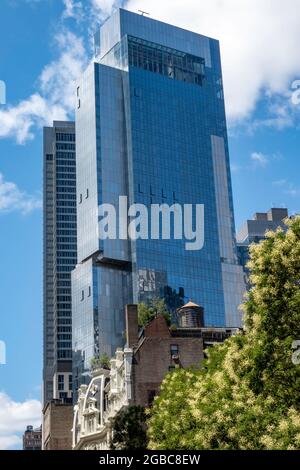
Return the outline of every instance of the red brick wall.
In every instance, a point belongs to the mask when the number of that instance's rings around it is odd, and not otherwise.
[[[169,369],[174,364],[171,358],[171,345],[178,345],[180,362],[182,367],[199,366],[203,358],[203,343],[202,338],[184,337],[172,337],[163,317],[157,317],[154,321],[145,328],[145,336],[142,343],[135,353],[133,366],[134,400],[137,405],[148,406],[149,391],[159,392],[160,385]]]

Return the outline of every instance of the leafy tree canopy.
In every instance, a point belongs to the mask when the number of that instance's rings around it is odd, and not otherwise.
[[[111,444],[111,450],[130,450],[147,449],[147,438],[145,420],[145,409],[139,406],[131,406],[118,412],[113,422],[113,440]]]
[[[168,374],[162,385],[160,396],[156,398],[150,415],[148,435],[149,449],[300,449],[300,365],[293,364],[292,357],[293,352],[292,343],[300,338],[300,216],[285,221],[288,227],[286,234],[282,229],[267,234],[267,238],[258,245],[253,245],[250,250],[251,289],[243,306],[245,317],[245,333],[229,338],[223,345],[217,345],[208,350],[208,357],[198,370],[178,370]]]
[[[153,318],[159,314],[163,315],[169,326],[170,324],[170,314],[165,303],[164,299],[154,299],[151,304],[140,303],[138,306],[138,322],[140,327],[142,327],[149,323]]]
[[[99,357],[93,357],[90,362],[91,368],[93,370],[95,370],[101,368],[110,369],[110,359],[108,355],[106,354],[104,354]]]

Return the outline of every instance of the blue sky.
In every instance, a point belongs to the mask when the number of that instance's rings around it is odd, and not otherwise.
[[[18,448],[20,444],[20,432],[26,424],[38,424],[42,359],[42,127],[54,119],[72,118],[74,81],[92,57],[91,39],[98,22],[104,21],[116,2],[110,0],[0,0],[0,79],[7,83],[7,104],[0,107],[0,339],[7,343],[7,365],[0,368],[0,448]],[[221,2],[214,0],[171,0],[128,0],[124,6],[134,11],[141,9],[150,12],[152,17],[219,38],[221,45],[228,116],[234,200],[237,227],[256,211],[266,211],[272,206],[287,206],[291,212],[300,212],[299,150],[300,146],[300,132],[299,128],[300,104],[292,103],[292,83],[300,77],[299,49],[300,21],[293,12],[300,7],[300,0],[273,1],[271,6],[267,0],[225,0]]]

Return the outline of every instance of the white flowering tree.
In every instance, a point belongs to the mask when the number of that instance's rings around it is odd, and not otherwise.
[[[160,396],[156,398],[148,422],[149,448],[154,449],[263,449],[300,449],[300,365],[294,364],[292,360],[293,351],[292,346],[293,342],[300,339],[300,217],[285,221],[289,228],[286,233],[281,230],[269,233],[266,240],[251,248],[251,257],[250,264],[252,289],[243,307],[245,314],[245,333],[228,339],[223,345],[218,345],[208,350],[208,358],[199,370],[178,370],[168,374],[162,385]]]

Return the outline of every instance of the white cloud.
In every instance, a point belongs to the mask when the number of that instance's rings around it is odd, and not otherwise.
[[[41,0],[26,0],[24,1],[32,6],[36,6],[35,5],[41,2]]]
[[[272,182],[273,186],[281,187],[286,185],[287,184],[287,180],[285,179],[280,179],[282,180],[277,180]]]
[[[244,125],[250,134],[257,130],[262,130],[266,128],[272,128],[280,131],[280,130],[296,126],[297,119],[299,119],[299,107],[292,104],[291,99],[291,91],[285,93],[272,95],[271,95],[270,91],[267,95],[267,104],[264,117],[260,118],[252,119],[245,121]]]
[[[269,158],[267,156],[260,152],[253,152],[250,157],[253,162],[257,165],[261,167],[265,167],[269,162]]]
[[[76,35],[61,24],[59,33],[55,35],[54,42],[60,53],[58,59],[45,66],[38,79],[36,92],[14,106],[8,106],[4,109],[0,109],[0,138],[13,137],[19,144],[23,144],[27,141],[34,138],[34,129],[47,125],[51,125],[53,120],[66,120],[73,117],[75,106],[75,82],[88,64],[89,55],[84,46],[83,38]],[[86,21],[89,33],[96,28],[96,24],[102,21],[111,14],[113,7],[119,4],[119,0],[91,0],[87,3],[75,0],[62,0],[64,7],[62,15],[62,20],[73,18],[77,21]]]
[[[300,188],[296,188],[292,185],[290,188],[285,191],[285,193],[291,196],[295,197],[300,196]]]
[[[231,170],[231,172],[235,173],[239,172],[242,168],[242,166],[235,163],[231,162],[230,166]]]
[[[23,402],[16,402],[4,392],[0,392],[0,449],[5,450],[21,445],[21,436],[17,434],[25,431],[27,425],[32,425],[37,428],[41,423],[41,403],[36,400],[27,400]]]
[[[0,450],[5,450],[21,448],[22,440],[21,436],[11,434],[4,436],[3,437],[0,433]]]
[[[293,197],[297,197],[300,196],[300,188],[296,186],[293,182],[286,181],[284,192],[286,194]]]
[[[75,81],[81,74],[87,61],[86,54],[83,43],[83,40],[68,30],[65,30],[55,36],[55,40],[58,47],[61,52],[59,59],[46,66],[42,72],[39,79],[41,90],[44,96],[49,97],[53,104],[62,106],[66,113],[73,112],[75,107]]]
[[[6,109],[0,110],[0,138],[9,137],[14,137],[19,144],[22,144],[34,137],[33,131],[34,127],[40,127],[51,124],[53,120],[64,120],[73,114],[75,102],[75,81],[84,69],[87,61],[87,56],[83,44],[83,40],[68,30],[62,29],[55,37],[55,42],[60,51],[60,55],[58,59],[45,66],[38,80],[38,90],[28,98],[22,101],[15,106],[8,106]]]
[[[89,34],[93,35],[100,25],[106,18],[110,16],[115,7],[118,7],[122,2],[122,0],[87,0],[83,1],[71,0],[63,0],[64,10],[62,15],[62,19],[65,20],[71,18],[75,19],[78,23],[84,21],[86,22],[87,30]]]
[[[32,131],[33,126],[38,126],[40,127],[49,123],[54,119],[63,120],[67,118],[67,112],[61,105],[53,103],[49,101],[39,93],[35,93],[27,99],[22,101],[17,106],[10,106],[4,110],[0,110],[0,138],[7,137],[15,137],[17,142],[21,144],[28,140],[32,139],[34,135]]]
[[[149,11],[152,18],[162,20],[219,39],[221,46],[227,114],[231,125],[242,122],[246,124],[250,131],[265,127],[274,127],[278,129],[294,125],[298,110],[298,106],[291,107],[292,82],[300,76],[300,69],[298,40],[300,27],[300,17],[297,13],[300,6],[300,0],[271,0],[208,0],[163,0],[126,0],[125,7],[136,12],[140,9]],[[74,101],[74,82],[87,64],[87,54],[84,48],[82,39],[64,28],[56,37],[57,44],[61,52],[59,58],[45,67],[40,76],[37,89],[30,97],[13,106],[0,110],[0,138],[14,136],[19,144],[33,138],[34,128],[49,124],[53,119],[64,120],[73,115]],[[78,0],[63,0],[64,6],[63,19],[74,18],[78,20],[85,20],[88,31],[92,32],[97,24],[109,16],[114,8],[120,4],[120,0],[90,0],[86,2]],[[249,121],[259,99],[268,97],[271,104],[266,117]]]
[[[298,187],[292,182],[286,179],[283,179],[275,181],[272,182],[273,186],[275,186],[281,189],[283,193],[292,197],[296,197],[300,196],[300,188]]]
[[[99,21],[102,20],[108,16],[112,13],[114,7],[121,3],[117,0],[91,0],[91,7],[93,10],[94,15],[98,16]]]
[[[231,122],[248,117],[255,108],[257,101],[267,89],[271,94],[284,93],[289,89],[294,78],[300,78],[299,46],[300,14],[300,0],[271,0],[184,0],[128,0],[126,7],[136,12],[139,8],[150,12],[152,18],[162,20],[219,39],[221,46],[227,112]],[[284,120],[276,124],[282,125]]]
[[[14,211],[18,211],[25,215],[33,211],[42,207],[42,202],[40,197],[26,193],[25,191],[21,191],[15,183],[6,181],[0,172],[0,214]],[[1,419],[0,421],[0,430],[1,428]]]
[[[62,17],[63,19],[72,18],[78,21],[82,20],[84,15],[83,9],[83,5],[81,1],[69,0],[63,0],[63,2],[65,9],[64,9]]]

